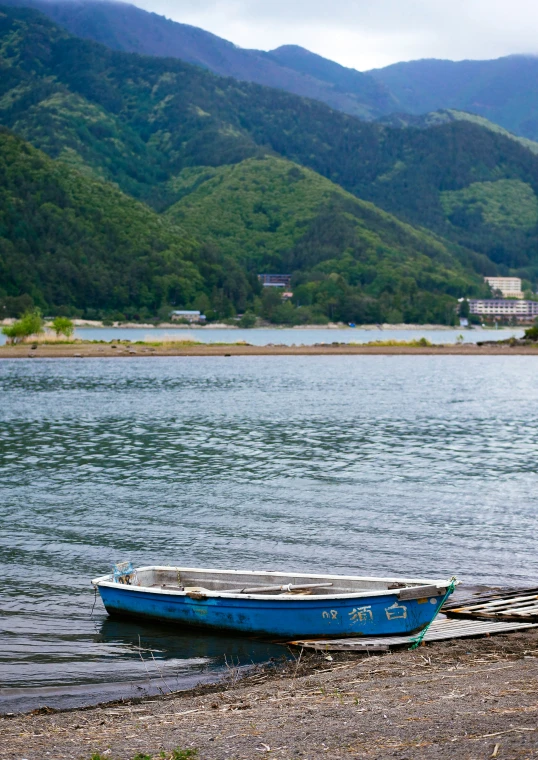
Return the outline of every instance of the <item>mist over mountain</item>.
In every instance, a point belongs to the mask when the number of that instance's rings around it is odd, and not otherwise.
[[[368,72],[373,77],[388,88],[400,106],[395,110],[414,114],[421,114],[442,109],[455,109],[472,113],[482,116],[516,134],[534,140],[538,140],[538,57],[515,55],[487,61],[470,60],[458,62],[432,59],[400,63]]]

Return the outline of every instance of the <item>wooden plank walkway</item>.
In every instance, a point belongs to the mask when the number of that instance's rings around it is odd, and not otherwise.
[[[478,637],[523,630],[538,627],[538,624],[526,622],[509,622],[474,620],[452,620],[438,617],[432,624],[424,637],[424,643],[444,640],[457,639],[469,637]],[[287,642],[293,646],[327,652],[334,651],[389,651],[394,648],[413,645],[418,634],[410,636],[349,638],[345,639],[301,640]]]
[[[452,618],[469,618],[475,620],[486,620],[538,622],[538,587],[528,589],[518,589],[507,592],[499,591],[487,592],[464,601],[450,603],[444,606],[443,613]]]

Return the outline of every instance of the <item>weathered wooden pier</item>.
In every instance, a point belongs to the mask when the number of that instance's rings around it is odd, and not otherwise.
[[[443,606],[443,613],[452,618],[482,619],[489,620],[538,622],[538,588],[530,589],[516,589],[508,592],[504,591],[490,591],[475,596],[465,601],[451,601]]]
[[[538,588],[505,591],[495,590],[481,593],[463,601],[449,601],[442,609],[442,614],[430,626],[421,640],[422,645],[438,641],[474,637],[489,636],[501,633],[506,633],[538,627]],[[288,642],[292,645],[317,651],[387,652],[397,648],[410,647],[417,642],[418,634],[404,636],[389,636],[331,639],[299,640]]]
[[[455,620],[439,618],[433,622],[423,638],[424,644],[445,640],[487,636],[538,627],[538,623],[516,623],[489,621]],[[370,637],[339,639],[298,640],[290,642],[290,645],[318,651],[388,652],[394,649],[409,647],[415,643],[417,636],[407,636],[381,637],[376,638]]]

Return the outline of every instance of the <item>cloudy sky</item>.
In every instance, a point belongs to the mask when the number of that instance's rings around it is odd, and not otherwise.
[[[429,57],[447,58],[457,60],[468,58],[494,58],[513,53],[538,53],[538,2],[534,0],[330,0],[178,0],[130,0],[140,7],[157,12],[175,20],[204,28],[241,46],[268,50],[283,44],[298,44],[344,65],[365,70],[398,61]]]

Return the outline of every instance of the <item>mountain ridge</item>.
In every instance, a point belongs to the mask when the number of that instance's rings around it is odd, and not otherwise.
[[[538,93],[534,85],[538,77],[538,56],[511,55],[491,60],[474,60],[456,61],[429,59],[399,63],[367,72],[379,82],[385,85],[401,105],[397,110],[417,115],[444,109],[454,109],[470,112],[487,119],[522,137],[538,140]]]
[[[218,74],[277,88],[323,102],[336,110],[368,120],[400,112],[418,115],[444,109],[466,111],[488,119],[519,136],[538,140],[538,94],[531,83],[538,77],[538,57],[531,55],[512,55],[486,61],[474,60],[454,61],[430,58],[398,63],[379,69],[361,72],[340,65],[296,45],[284,45],[269,52],[242,48],[198,27],[179,23],[129,4],[112,0],[5,0],[11,6],[37,8],[75,35],[100,42],[113,49],[162,57],[171,56],[208,69]]]
[[[33,9],[6,8],[0,24],[0,64],[2,68],[0,122],[50,154],[117,184],[126,192],[162,210],[175,201],[167,181],[187,166],[235,164],[251,157],[275,154],[311,169],[363,200],[369,200],[388,212],[489,257],[492,267],[524,270],[532,279],[538,271],[535,229],[526,225],[517,230],[506,224],[507,215],[495,216],[499,192],[490,184],[498,180],[519,181],[520,185],[511,185],[511,198],[529,198],[538,193],[538,158],[514,140],[473,123],[458,121],[427,129],[394,129],[336,112],[317,101],[304,99],[282,91],[222,78],[178,60],[142,56],[113,51],[94,42],[76,38]],[[442,194],[462,191],[458,198]],[[471,195],[463,192],[474,183]]]
[[[262,51],[245,49],[200,28],[170,20],[127,3],[111,0],[6,0],[6,5],[35,8],[78,37],[94,40],[115,50],[162,57],[174,57],[210,70],[217,74],[284,90],[305,97],[316,99],[348,114],[369,118],[389,112],[392,107],[392,99],[383,86],[370,76],[357,72],[353,75],[354,86],[353,91],[337,88],[333,81],[316,78],[311,72],[301,72],[295,67],[282,65],[278,55]],[[339,67],[343,72],[352,71],[331,62],[332,67]]]
[[[376,119],[377,123],[392,127],[405,128],[409,127],[422,129],[426,129],[455,121],[466,121],[482,126],[487,129],[502,135],[517,142],[535,154],[538,154],[538,141],[518,136],[482,116],[468,112],[455,109],[444,109],[419,115],[401,113],[395,113]]]

